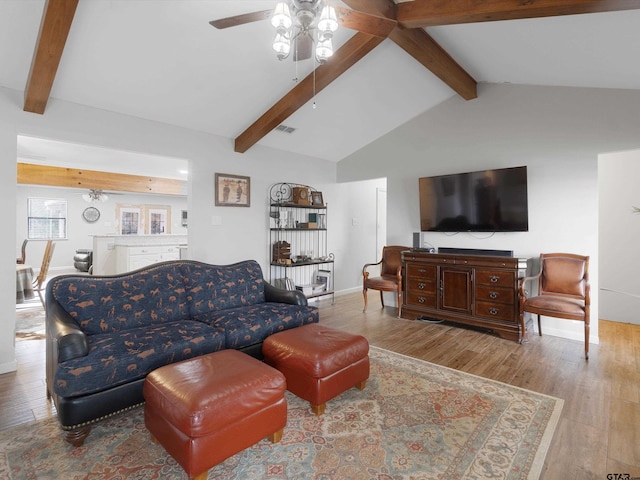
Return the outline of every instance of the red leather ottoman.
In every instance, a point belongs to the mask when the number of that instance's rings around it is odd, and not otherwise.
[[[370,367],[368,354],[369,344],[363,336],[355,335],[318,324],[309,324],[304,326],[273,334],[264,340],[262,350],[265,362],[273,366],[285,375],[288,390],[299,397],[310,402],[313,412],[317,415],[324,413],[326,402],[354,386],[364,390],[369,375]]]
[[[287,416],[287,406],[284,396],[286,385],[284,376],[275,369],[247,355],[235,350],[224,350],[161,367],[147,375],[143,388],[146,403],[144,412],[145,424],[155,442],[160,443],[165,449],[184,469],[189,477],[201,480],[206,479],[208,469],[265,438],[275,443],[281,439]]]

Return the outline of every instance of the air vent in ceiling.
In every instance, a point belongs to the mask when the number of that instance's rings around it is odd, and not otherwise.
[[[294,132],[295,132],[296,128],[281,124],[282,125],[278,125],[275,130],[279,131],[284,133],[291,134]]]

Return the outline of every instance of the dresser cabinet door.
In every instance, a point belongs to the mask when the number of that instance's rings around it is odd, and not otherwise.
[[[440,267],[440,302],[439,309],[459,313],[472,314],[472,274],[473,270],[470,268],[460,268]]]

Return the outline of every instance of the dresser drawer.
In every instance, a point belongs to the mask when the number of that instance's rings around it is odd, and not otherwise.
[[[420,278],[410,277],[406,279],[406,286],[408,291],[413,291],[417,293],[421,293],[435,294],[436,290],[436,284],[435,279],[426,279]]]
[[[407,264],[406,269],[406,277],[410,278],[427,279],[432,279],[435,283],[437,273],[436,266],[430,265],[411,264]]]
[[[515,290],[512,288],[506,288],[483,285],[476,285],[475,292],[475,297],[476,301],[483,301],[491,303],[513,304],[515,299]]]
[[[436,295],[413,291],[408,291],[405,297],[406,304],[420,307],[436,309]]]
[[[477,301],[475,307],[476,305],[475,315],[481,317],[515,322],[518,320],[514,318],[515,310],[513,305],[509,305],[486,302]]]
[[[161,246],[130,246],[126,248],[126,252],[129,256],[134,255],[161,255]]]
[[[475,277],[477,285],[488,285],[514,288],[515,283],[515,274],[512,272],[496,270],[484,270],[476,269]]]

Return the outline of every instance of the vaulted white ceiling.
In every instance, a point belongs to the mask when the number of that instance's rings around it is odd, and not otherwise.
[[[274,0],[80,0],[50,97],[206,132],[234,139],[293,87],[295,77],[302,79],[314,69],[313,61],[277,60],[271,48],[273,29],[266,20],[219,31],[208,24],[210,20],[273,7]],[[632,89],[640,89],[640,9],[615,12],[432,27],[425,30],[478,82]],[[407,121],[456,94],[429,71],[390,40],[385,41],[315,97],[316,109],[309,102],[283,123],[297,129],[293,134],[270,132],[259,144],[337,162]],[[45,0],[0,0],[0,85],[22,91],[26,85]],[[340,28],[335,42],[339,47],[355,32]],[[30,155],[39,155],[31,145]]]

